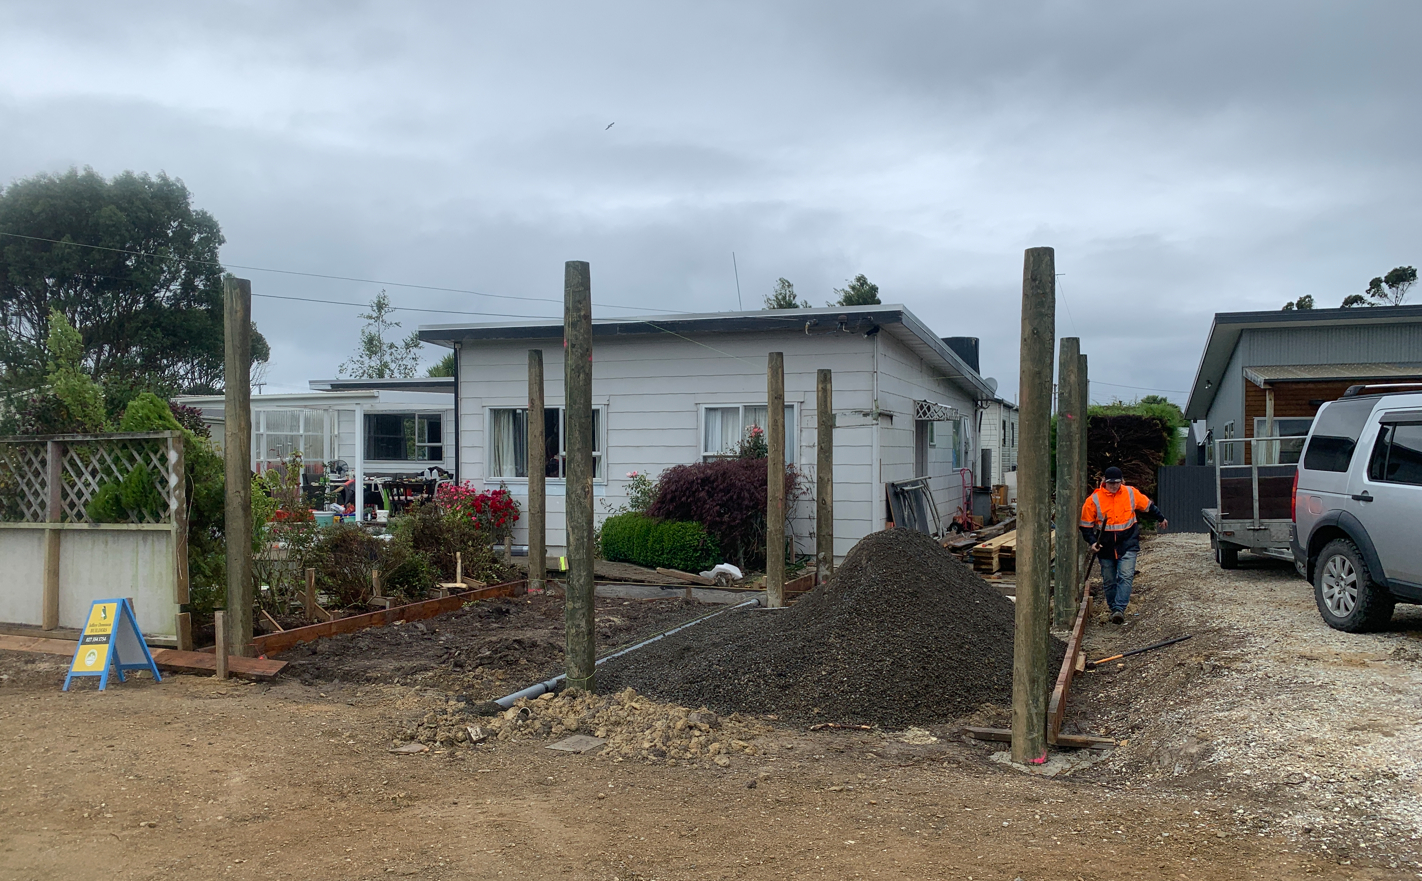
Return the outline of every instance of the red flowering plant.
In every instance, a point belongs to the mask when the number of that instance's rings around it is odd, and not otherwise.
[[[442,511],[469,521],[476,527],[499,539],[511,534],[514,525],[519,518],[519,506],[505,487],[493,490],[481,490],[474,487],[470,481],[458,483],[446,483],[438,487],[435,500]]]

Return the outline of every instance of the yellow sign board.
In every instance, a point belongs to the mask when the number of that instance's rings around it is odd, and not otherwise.
[[[120,680],[124,680],[124,670],[150,669],[157,681],[161,679],[139,629],[131,606],[127,600],[101,600],[94,601],[64,685],[64,690],[68,690],[71,680],[77,676],[100,676],[100,691],[106,687],[110,671],[116,672]]]

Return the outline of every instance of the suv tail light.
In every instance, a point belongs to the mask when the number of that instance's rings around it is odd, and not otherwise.
[[[1296,512],[1297,510],[1297,502],[1299,475],[1297,468],[1293,477],[1291,495],[1291,521],[1296,524],[1297,520]]]

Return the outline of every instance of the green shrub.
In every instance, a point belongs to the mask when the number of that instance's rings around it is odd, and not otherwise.
[[[633,512],[611,516],[603,523],[601,531],[601,549],[605,559],[632,563],[653,568],[662,567],[694,572],[705,570],[721,562],[721,552],[718,544],[702,525],[695,522],[658,520]]]
[[[101,485],[86,508],[89,517],[96,522],[108,523],[161,521],[166,508],[165,503],[155,484],[154,474],[147,466],[139,465],[131,470],[121,480],[109,481]]]

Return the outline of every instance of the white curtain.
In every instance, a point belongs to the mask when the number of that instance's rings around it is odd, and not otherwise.
[[[741,438],[741,429],[739,407],[726,407],[712,408],[708,407],[705,411],[705,427],[704,452],[708,454],[729,453],[733,451]]]
[[[758,426],[766,430],[768,419],[768,405],[748,405],[743,408],[743,419],[741,429],[741,437],[745,437],[752,426]],[[790,405],[785,405],[785,450],[787,463],[794,463],[796,458],[795,453],[797,446],[797,427],[795,423],[794,407]]]
[[[527,411],[523,409],[501,408],[491,410],[491,436],[489,444],[490,458],[489,477],[527,477]]]

